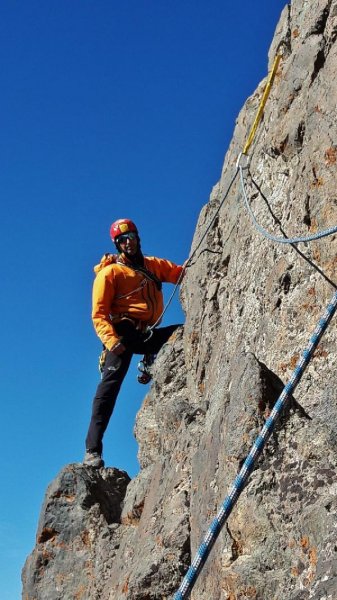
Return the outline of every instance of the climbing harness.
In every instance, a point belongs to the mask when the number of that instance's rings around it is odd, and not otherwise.
[[[144,343],[148,341],[153,335],[153,330],[148,326],[142,326],[142,322],[139,320],[135,320],[126,314],[110,315],[111,322],[115,322],[130,321],[141,336],[141,341]],[[147,383],[153,378],[148,368],[153,364],[156,355],[150,354],[146,354],[138,365],[138,369],[143,373],[144,371],[144,377],[138,376],[137,379],[140,383]],[[102,379],[108,353],[109,351],[103,343],[101,354],[100,352],[98,363],[98,367]],[[144,364],[144,369],[142,370],[140,366]],[[145,380],[147,376],[148,381]]]
[[[156,354],[145,354],[142,359],[138,364],[137,368],[140,373],[137,377],[138,383],[146,384],[150,382],[152,378],[152,376],[150,368],[153,364],[156,357]],[[98,366],[101,377],[103,379],[103,374],[106,361],[107,355],[109,351],[104,345],[99,357]],[[147,331],[147,337],[142,341],[146,342],[153,336],[153,331]]]
[[[324,314],[320,320],[298,362],[289,381],[286,385],[274,406],[261,431],[254,443],[244,463],[218,513],[212,522],[203,540],[196,553],[192,563],[181,584],[174,596],[174,600],[181,600],[188,598],[200,572],[224,524],[228,518],[239,497],[256,462],[265,447],[266,443],[273,431],[278,418],[290,399],[313,355],[337,308],[337,292],[335,292]]]

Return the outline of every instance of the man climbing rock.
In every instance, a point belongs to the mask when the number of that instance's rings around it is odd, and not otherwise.
[[[95,329],[104,346],[104,364],[102,368],[102,380],[98,387],[93,401],[92,414],[86,441],[86,451],[83,464],[97,468],[103,467],[102,450],[102,440],[112,414],[121,385],[128,370],[133,353],[146,355],[156,354],[179,325],[150,329],[149,328],[160,321],[163,310],[162,282],[169,282],[175,284],[181,281],[184,268],[164,259],[143,256],[137,228],[130,219],[119,219],[111,225],[110,233],[119,255],[106,254],[95,269],[96,275],[93,288],[93,305],[92,316]]]

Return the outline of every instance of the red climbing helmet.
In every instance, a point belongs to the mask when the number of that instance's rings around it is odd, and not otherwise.
[[[117,237],[123,234],[130,232],[134,232],[138,234],[138,231],[136,226],[131,220],[127,219],[120,219],[112,223],[112,224],[110,228],[110,235],[113,241],[115,242]]]

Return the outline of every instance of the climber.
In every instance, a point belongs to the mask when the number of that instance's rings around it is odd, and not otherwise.
[[[104,467],[102,455],[104,433],[108,425],[122,383],[128,370],[133,353],[146,355],[156,354],[179,325],[151,329],[150,327],[159,323],[163,310],[162,282],[177,283],[181,281],[184,271],[184,266],[178,266],[168,260],[143,256],[138,231],[134,223],[128,219],[119,219],[111,225],[110,234],[119,255],[105,254],[99,266],[95,267],[96,276],[93,288],[93,305],[92,316],[95,329],[105,348],[105,363],[103,367],[102,380],[98,386],[93,402],[91,419],[86,440],[86,452],[82,464],[96,468]]]

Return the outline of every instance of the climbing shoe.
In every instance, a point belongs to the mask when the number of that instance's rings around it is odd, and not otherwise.
[[[104,461],[101,456],[98,452],[91,452],[87,450],[84,457],[83,461],[83,465],[88,466],[90,466],[97,469],[100,468],[104,467]]]

